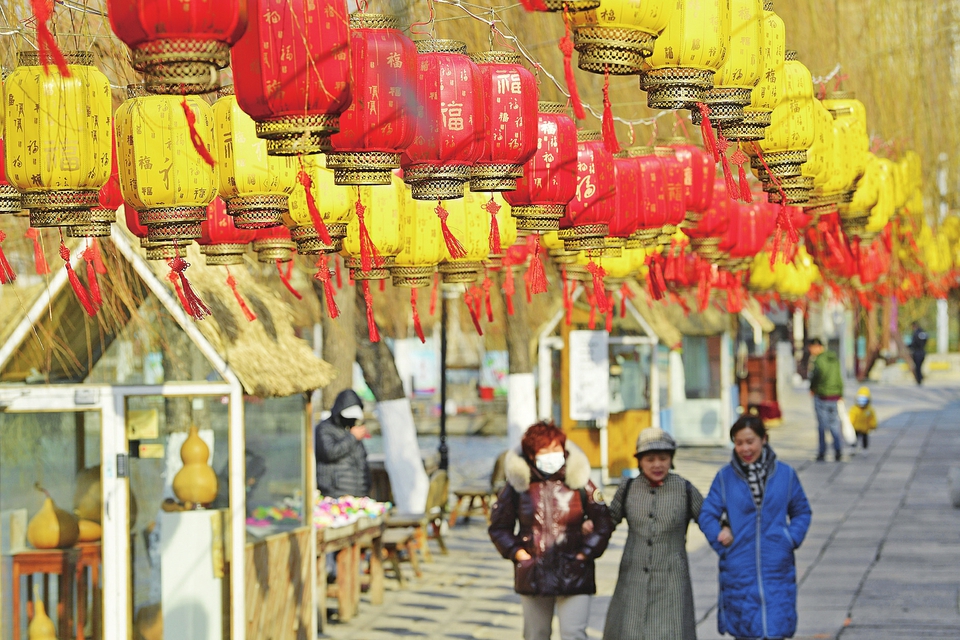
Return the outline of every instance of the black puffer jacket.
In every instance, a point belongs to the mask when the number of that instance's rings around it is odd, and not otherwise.
[[[352,424],[345,424],[340,414],[350,406],[362,406],[362,401],[353,390],[347,389],[338,394],[331,411],[331,416],[318,424],[315,430],[315,446],[317,487],[323,496],[338,498],[345,495],[358,496],[368,496],[371,488],[371,478],[365,446],[351,434],[349,429]]]

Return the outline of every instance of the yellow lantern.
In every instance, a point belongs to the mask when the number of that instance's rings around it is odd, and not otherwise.
[[[20,192],[6,180],[5,167],[5,163],[1,156],[5,156],[4,149],[4,141],[0,138],[0,214],[10,214],[19,215],[23,210]],[[5,110],[2,104],[0,104],[0,134],[3,134],[4,124],[4,116]],[[0,96],[3,96],[3,82],[0,78]]]
[[[218,192],[225,202],[227,213],[233,217],[237,229],[258,229],[282,224],[281,217],[288,209],[288,197],[295,185],[298,168],[296,158],[288,156],[272,156],[267,154],[267,142],[256,136],[256,123],[239,107],[231,85],[220,90],[218,100],[212,105],[216,132],[215,139],[219,173]]]
[[[116,111],[116,133],[121,189],[125,200],[139,212],[140,223],[148,228],[148,240],[155,242],[170,242],[187,241],[201,237],[200,223],[206,219],[207,207],[216,195],[217,172],[192,147],[189,123],[181,103],[185,100],[195,117],[195,128],[204,144],[210,149],[213,139],[213,114],[207,103],[195,96],[146,95],[142,87],[131,85],[128,89],[128,98]]]
[[[704,94],[703,102],[710,107],[710,117],[714,127],[724,127],[744,119],[744,107],[750,104],[752,91],[759,81],[762,66],[763,22],[763,9],[762,0],[731,0],[730,19],[730,46],[726,60],[714,77],[713,87]],[[693,111],[694,124],[700,124],[700,112]]]
[[[822,186],[818,186],[815,193],[810,196],[804,208],[805,212],[810,215],[817,216],[834,211],[837,205],[858,177],[847,161],[848,154],[851,144],[852,135],[849,121],[845,119],[837,119],[835,112],[827,111],[831,114],[832,128],[831,148],[827,150],[829,170]]]
[[[572,21],[575,27],[575,48],[579,53],[578,66],[583,70],[598,74],[631,75],[639,73],[644,59],[652,55],[656,39],[666,26],[677,4],[674,0],[601,0],[598,8],[573,14]]]
[[[391,185],[363,186],[347,189],[353,192],[352,198],[356,214],[348,222],[346,236],[343,241],[343,252],[347,258],[346,264],[354,280],[381,280],[387,278],[402,247],[405,199],[405,184],[397,175],[391,174]],[[365,256],[368,261],[366,270],[363,263]],[[357,207],[357,198],[361,206]]]
[[[487,199],[483,206],[490,218],[490,253],[484,265],[495,270],[499,270],[502,264],[502,260],[510,246],[514,245],[518,239],[518,232],[516,224],[516,219],[512,214],[512,209],[499,191],[482,194]],[[494,242],[494,229],[497,233],[497,243]],[[495,251],[499,243],[499,252]]]
[[[5,147],[5,166],[7,181],[22,194],[22,206],[30,210],[30,224],[34,227],[76,226],[90,224],[90,209],[98,205],[99,190],[110,178],[112,151],[111,131],[112,107],[109,80],[93,64],[93,54],[89,52],[65,52],[70,77],[63,77],[55,65],[41,67],[38,52],[18,52],[18,67],[5,81],[5,118],[3,124],[3,140]]]
[[[295,224],[290,233],[297,245],[297,251],[301,254],[336,253],[340,251],[347,231],[347,224],[355,208],[354,189],[335,185],[333,171],[326,168],[324,156],[313,155],[302,158],[304,164],[303,169],[309,189],[299,181],[288,198],[290,220]],[[332,241],[328,244],[320,235],[319,230],[324,228]]]
[[[897,209],[902,209],[906,206],[913,192],[922,188],[922,169],[919,155],[914,151],[911,150],[904,153],[898,163],[898,168],[901,178],[902,201],[898,198]]]
[[[877,181],[877,201],[870,211],[864,231],[859,236],[865,242],[871,242],[886,226],[893,217],[896,211],[896,164],[891,160],[881,157],[877,162],[878,166]]]
[[[394,287],[420,288],[430,285],[437,266],[446,254],[446,247],[443,236],[441,222],[435,210],[437,203],[412,199],[411,189],[405,185],[404,190],[404,205],[401,212],[402,220],[401,224],[402,234],[401,250],[395,259],[391,272]]]
[[[772,113],[771,124],[766,130],[764,137],[757,144],[764,158],[754,157],[751,161],[752,167],[764,178],[763,172],[768,168],[773,177],[780,181],[783,187],[802,187],[804,183],[800,170],[807,157],[807,152],[814,140],[814,90],[810,71],[797,59],[795,51],[788,51],[785,57],[784,70],[784,93],[782,101]]]
[[[785,59],[785,27],[782,19],[775,13],[772,0],[764,0],[761,27],[760,73],[758,82],[751,92],[749,104],[744,106],[744,118],[739,122],[734,123],[724,129],[724,134],[727,139],[733,141],[750,141],[761,140],[764,136],[764,129],[770,125],[772,112],[779,104],[783,96],[783,70]]]
[[[445,243],[444,260],[440,263],[439,270],[445,283],[470,283],[475,281],[483,269],[483,263],[489,255],[490,215],[485,207],[489,199],[487,194],[465,190],[464,200],[455,200],[444,204],[449,214],[447,224],[453,235],[464,249],[462,257],[452,258]]]
[[[541,236],[542,246],[546,249],[549,256],[557,265],[566,265],[575,263],[580,251],[567,250],[562,239],[559,236],[558,231],[550,231]]]
[[[647,60],[647,65],[641,78],[641,88],[647,91],[648,107],[656,109],[672,109],[689,108],[702,101],[706,92],[713,87],[714,75],[726,61],[731,38],[730,30],[731,16],[730,0],[700,0],[696,11],[678,2],[678,9],[673,12],[667,25],[657,40],[653,54]]]
[[[772,290],[777,283],[778,278],[774,268],[770,267],[770,254],[763,250],[754,257],[750,270],[748,285],[749,289],[753,291],[762,292]]]
[[[880,160],[870,152],[865,172],[858,182],[855,190],[849,203],[840,207],[840,223],[846,235],[859,237],[865,231],[871,211],[877,203],[879,195],[881,167]]]
[[[833,141],[834,125],[833,117],[820,101],[813,98],[813,142],[807,152],[806,160],[801,167],[799,177],[785,179],[776,184],[770,181],[764,183],[764,190],[768,193],[770,202],[779,203],[781,199],[781,188],[789,203],[798,205],[807,203],[812,192],[822,188],[833,172],[834,149]]]
[[[836,120],[845,122],[849,129],[849,146],[847,150],[846,164],[853,177],[842,201],[849,202],[857,180],[866,170],[870,152],[870,142],[867,130],[866,111],[863,103],[856,99],[853,93],[849,92],[836,91],[828,94],[823,102],[824,106],[834,113]]]

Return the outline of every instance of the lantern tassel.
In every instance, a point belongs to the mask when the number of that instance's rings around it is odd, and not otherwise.
[[[609,334],[612,330],[614,317],[615,307],[613,292],[609,292],[606,297],[607,311],[605,321],[605,329]]]
[[[196,115],[193,111],[184,97],[181,102],[181,106],[185,115],[189,131],[190,138],[194,148],[200,156],[209,167],[214,167],[216,163],[214,159],[203,140],[196,126]]]
[[[71,286],[78,300],[83,307],[88,316],[92,316],[96,315],[96,311],[90,299],[89,294],[81,282],[71,263],[71,255],[69,250],[63,242],[61,242],[59,253],[65,264]]]
[[[89,290],[91,301],[97,311],[102,305],[102,296],[98,280],[95,259],[95,252],[93,243],[84,250],[82,256],[86,264],[87,285]]]
[[[572,297],[572,292],[569,280],[567,276],[566,267],[561,270],[563,304],[565,315],[564,319],[567,326],[571,325],[573,304]]]
[[[491,195],[490,200],[483,206],[491,215],[489,239],[489,250],[492,255],[500,255],[502,251],[498,219],[497,214],[501,208]]]
[[[368,327],[368,336],[370,341],[375,343],[380,341],[380,334],[374,316],[374,312],[372,294],[369,280],[363,280],[362,285],[363,295],[366,307],[366,316]]]
[[[530,242],[531,250],[531,258],[530,265],[528,269],[530,291],[535,294],[545,293],[547,290],[547,279],[544,264],[541,255],[540,235],[533,235],[534,240]]]
[[[596,296],[592,294],[588,294],[588,303],[590,306],[590,312],[588,320],[588,329],[594,330],[596,325],[597,303]]]
[[[474,285],[464,293],[464,300],[466,304],[476,331],[479,337],[483,335],[482,327],[480,321],[480,316],[482,301],[482,289]]]
[[[303,296],[292,284],[290,280],[291,279],[293,262],[291,261],[287,262],[288,268],[285,274],[282,265],[282,261],[278,258],[276,261],[276,265],[279,277],[284,285],[291,294],[294,295],[297,300],[302,300]]]
[[[8,284],[13,283],[16,279],[16,275],[10,265],[6,256],[3,251],[2,246],[3,241],[6,239],[6,234],[0,229],[0,284]]]
[[[612,112],[612,104],[609,95],[609,68],[605,68],[604,75],[603,95],[602,132],[604,145],[607,151],[613,154],[619,153],[621,149],[617,139],[614,118]]]
[[[503,292],[504,292],[507,312],[509,316],[513,316],[515,312],[513,300],[513,296],[515,293],[515,286],[514,275],[512,265],[504,265],[505,270]]]
[[[435,273],[432,286],[431,293],[429,312],[432,317],[436,314],[440,281],[439,273]]]
[[[248,306],[246,302],[238,290],[237,283],[229,269],[227,269],[227,276],[226,283],[231,289],[236,300],[248,322],[256,321],[257,317]]]
[[[738,146],[736,150],[732,155],[730,160],[734,164],[738,166],[738,172],[740,200],[745,203],[753,203],[753,195],[748,182],[745,169],[745,165],[749,159],[745,153]]]
[[[50,268],[45,258],[42,241],[42,237],[38,229],[31,227],[26,230],[26,237],[32,240],[34,247],[34,254],[35,270],[38,275],[46,275],[50,273]]]
[[[702,102],[697,102],[696,106],[700,113],[701,117],[701,133],[705,150],[709,153],[713,155],[715,162],[720,162],[719,151],[714,135],[709,115],[711,111],[709,106]]]
[[[61,76],[65,78],[71,75],[67,62],[47,24],[53,15],[54,7],[54,0],[31,0],[32,9],[34,14],[36,25],[36,33],[39,58],[45,74],[48,74],[48,63],[52,60],[57,67]]]
[[[740,196],[740,189],[734,178],[731,168],[730,161],[726,153],[729,146],[729,142],[725,138],[721,132],[718,137],[718,149],[725,181],[728,197],[732,200],[737,200]]]
[[[297,177],[299,184],[304,187],[307,206],[312,221],[320,239],[325,245],[330,246],[333,244],[327,228],[318,208],[312,189],[312,178],[308,175],[303,166],[301,161],[301,166]]]
[[[410,294],[410,300],[412,312],[414,328],[416,335],[423,345],[425,342],[425,338],[419,314],[418,305],[418,288],[412,288]]]
[[[587,266],[587,270],[591,274],[593,281],[594,291],[597,307],[601,314],[607,313],[607,299],[604,287],[603,278],[606,274],[602,267],[591,260]]]
[[[336,281],[336,286],[339,291],[343,289],[341,263],[335,256],[334,258],[334,270]]]
[[[178,280],[182,290],[181,302],[184,303],[184,307],[188,314],[195,320],[201,320],[211,314],[209,309],[193,289],[189,281],[186,276],[185,271],[190,265],[181,257],[178,255],[172,259],[167,264],[172,268],[168,278],[172,281]]]
[[[559,47],[563,55],[564,71],[566,84],[570,94],[570,99],[574,112],[575,117],[579,120],[586,119],[586,113],[580,98],[573,67],[572,56],[574,49],[574,45],[571,35],[570,20],[568,7],[565,2],[563,20],[564,18],[565,35],[559,40]]]
[[[466,253],[465,249],[449,228],[447,221],[449,213],[443,206],[442,201],[438,200],[438,205],[434,210],[441,222],[441,227],[443,238],[450,256],[454,260],[465,257]]]
[[[621,286],[620,290],[621,300],[620,317],[625,319],[626,315],[626,309],[628,300],[633,299],[634,295],[625,281]]]
[[[318,258],[315,266],[319,269],[313,277],[322,283],[328,316],[332,319],[339,317],[339,312],[334,293],[331,271],[328,263],[329,257],[322,253]]]
[[[372,268],[379,269],[383,267],[384,261],[372,239],[364,218],[366,206],[362,204],[359,191],[359,187],[357,187],[356,214],[358,219],[359,229],[359,238],[361,258],[361,271],[367,274]]]
[[[484,303],[488,322],[492,323],[494,320],[491,297],[492,280],[490,279],[489,275],[485,275],[482,285],[484,299]]]

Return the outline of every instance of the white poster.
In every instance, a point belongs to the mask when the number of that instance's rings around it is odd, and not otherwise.
[[[570,397],[570,408],[569,412],[571,419],[579,421],[603,421],[609,416],[609,367],[608,334],[604,331],[571,331],[569,335]]]

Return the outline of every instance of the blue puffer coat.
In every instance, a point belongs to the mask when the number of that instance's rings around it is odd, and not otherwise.
[[[718,631],[738,638],[751,639],[775,639],[792,637],[797,627],[795,550],[803,541],[811,521],[811,509],[801,484],[793,468],[776,460],[769,449],[771,460],[760,510],[756,505],[746,478],[733,462],[719,471],[702,506],[699,517],[699,525],[711,545],[719,555],[719,580]],[[716,540],[721,528],[721,517],[726,512],[735,541],[728,547],[724,547]]]

